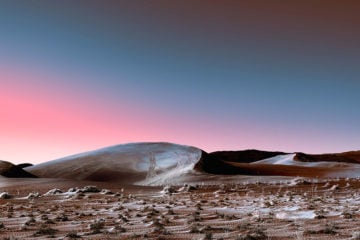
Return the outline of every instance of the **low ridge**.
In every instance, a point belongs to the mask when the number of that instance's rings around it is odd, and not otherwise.
[[[243,151],[228,151],[209,153],[211,154],[204,153],[199,162],[195,165],[195,169],[201,172],[220,175],[244,175],[267,176],[294,176],[319,178],[330,177],[356,177],[360,176],[360,152],[350,152],[335,154],[325,154],[313,155],[301,153],[289,154],[282,152],[272,152],[256,150],[245,150]]]
[[[327,162],[337,162],[356,163],[356,164],[360,163],[360,151],[350,151],[348,152],[339,153],[319,154],[314,154],[296,153],[294,160],[302,162],[320,162],[318,161]]]

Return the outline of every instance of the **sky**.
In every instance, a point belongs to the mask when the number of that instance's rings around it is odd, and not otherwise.
[[[1,0],[0,5],[0,159],[18,163],[26,162],[37,163],[107,146],[131,142],[162,141],[196,146],[206,151],[256,149],[314,153],[339,152],[360,149],[360,5],[359,1],[339,0],[288,1],[276,0],[215,0],[177,1],[159,0],[85,1]]]

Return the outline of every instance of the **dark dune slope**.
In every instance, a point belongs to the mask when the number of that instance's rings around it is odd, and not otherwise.
[[[203,152],[200,160],[195,166],[196,170],[202,171],[213,174],[241,174],[238,168],[229,163],[250,163],[269,158],[279,155],[283,155],[287,153],[281,152],[273,152],[254,150],[245,150],[243,151],[222,151],[210,153]]]
[[[245,163],[249,163],[269,158],[280,155],[284,155],[288,153],[280,152],[276,151],[276,152],[269,151],[253,150],[243,150],[241,151],[223,151],[213,152],[209,154],[209,157],[214,159],[218,159],[224,161],[230,162]]]
[[[12,178],[35,178],[36,176],[22,169],[22,168],[15,165],[9,162],[0,160],[0,175],[5,177]]]

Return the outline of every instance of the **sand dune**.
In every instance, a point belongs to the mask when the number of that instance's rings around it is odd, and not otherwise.
[[[328,155],[301,155],[304,156],[309,156],[306,161],[299,161],[298,159],[299,153],[287,154],[280,152],[264,152],[256,150],[245,150],[247,151],[229,152],[221,152],[221,154],[204,154],[200,161],[194,167],[199,171],[215,174],[224,175],[245,175],[268,176],[295,176],[321,178],[328,177],[350,177],[352,178],[360,176],[360,164],[351,163],[348,159],[343,160],[342,156],[348,156],[345,154],[331,154],[333,161],[326,162]],[[268,158],[260,159],[265,156],[271,156]],[[279,153],[279,155],[274,155]]]
[[[264,151],[252,149],[251,150],[231,151],[221,151],[213,152],[208,154],[207,158],[216,159],[229,162],[249,163],[254,162],[261,160],[266,159],[277,156],[286,155],[287,153],[276,151]]]
[[[352,152],[335,154],[312,155],[301,153],[274,152],[255,150],[233,151],[226,151],[207,153],[195,147],[166,143],[133,143],[114,146],[71,156],[28,167],[24,169],[37,176],[45,178],[60,178],[78,180],[114,182],[124,184],[153,185],[181,184],[186,183],[223,181],[225,177],[214,178],[214,175],[231,176],[247,175],[258,176],[295,176],[321,178],[328,177],[360,177],[360,152]]]
[[[25,168],[28,171],[41,177],[50,178],[61,178],[81,180],[104,181],[114,181],[129,184],[140,182],[144,184],[150,184],[158,182],[166,182],[174,178],[178,174],[183,174],[193,169],[193,165],[199,160],[202,154],[202,150],[192,147],[167,143],[134,143],[114,146],[80,154],[71,156]]]
[[[31,178],[36,177],[36,176],[22,169],[22,168],[15,165],[9,162],[5,161],[0,161],[0,176],[12,178],[27,178],[27,177]]]
[[[253,164],[265,164],[286,165],[296,166],[311,167],[323,167],[327,168],[350,167],[355,167],[359,166],[357,164],[349,163],[340,159],[336,162],[335,161],[331,162],[323,161],[309,161],[305,162],[296,160],[298,154],[293,153],[295,154],[280,155],[270,158],[250,163]]]
[[[342,177],[340,178],[356,177],[360,175],[360,166],[336,167],[312,166],[313,167],[305,166],[288,165],[266,164],[257,164],[235,163],[227,163],[234,167],[234,171],[238,174],[250,175],[273,176],[295,176],[313,178],[330,178],[335,177],[333,178]]]
[[[360,163],[360,151],[352,151],[348,152],[339,153],[319,154],[314,154],[296,153],[296,155],[294,159],[297,161],[304,162],[321,162],[319,161],[328,162],[335,162],[356,163]]]

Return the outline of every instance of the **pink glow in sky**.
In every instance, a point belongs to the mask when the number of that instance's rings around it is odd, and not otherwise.
[[[135,141],[172,141],[183,142],[188,144],[195,143],[200,141],[202,146],[211,146],[211,138],[221,133],[217,130],[211,130],[211,124],[204,122],[202,126],[196,129],[193,125],[188,125],[190,120],[180,116],[170,116],[155,109],[141,109],[135,101],[132,106],[128,101],[112,103],[100,98],[94,97],[94,93],[88,93],[85,88],[82,92],[76,92],[61,85],[62,77],[34,73],[30,71],[24,72],[14,69],[0,72],[0,79],[2,86],[0,93],[0,111],[1,121],[0,130],[1,134],[0,141],[0,158],[18,163],[23,162],[37,163],[69,155],[110,145]],[[209,133],[198,138],[198,133],[208,127]],[[52,85],[42,85],[48,82],[56,82]]]
[[[15,73],[6,74],[2,73],[0,77],[2,83],[5,83],[1,89],[0,104],[1,126],[0,124],[1,138],[1,158],[17,162],[22,161],[42,161],[68,154],[94,147],[99,146],[99,138],[103,144],[114,143],[120,131],[124,138],[129,137],[129,122],[120,116],[115,116],[116,120],[121,121],[118,128],[112,129],[114,124],[112,119],[106,119],[106,113],[107,109],[101,109],[87,96],[80,93],[76,96],[67,94],[66,89],[62,89],[57,86],[36,86],[37,76],[22,75]],[[60,94],[64,97],[59,98]]]
[[[250,148],[261,145],[263,149],[291,149],[291,144],[296,143],[295,136],[291,137],[292,133],[287,133],[285,128],[278,132],[275,125],[273,129],[256,127],[256,122],[239,122],[234,125],[221,126],[226,117],[221,121],[214,119],[202,119],[200,110],[197,120],[193,120],[192,116],[170,113],[165,110],[161,111],[148,105],[142,106],[134,99],[133,103],[128,100],[121,101],[118,97],[117,102],[110,102],[114,99],[108,99],[97,96],[96,92],[83,88],[72,89],[62,83],[66,76],[54,76],[50,74],[40,74],[32,71],[17,70],[13,68],[1,71],[0,78],[2,85],[0,93],[0,133],[0,159],[8,160],[16,163],[27,162],[37,163],[107,146],[130,142],[153,141],[167,141],[197,146],[207,151],[238,149]],[[228,141],[224,144],[216,141],[224,136],[228,136]],[[270,141],[275,138],[278,142]],[[299,141],[297,146],[302,146]],[[44,83],[52,83],[45,86]],[[287,139],[281,139],[286,135]],[[234,136],[235,131],[238,137]]]

